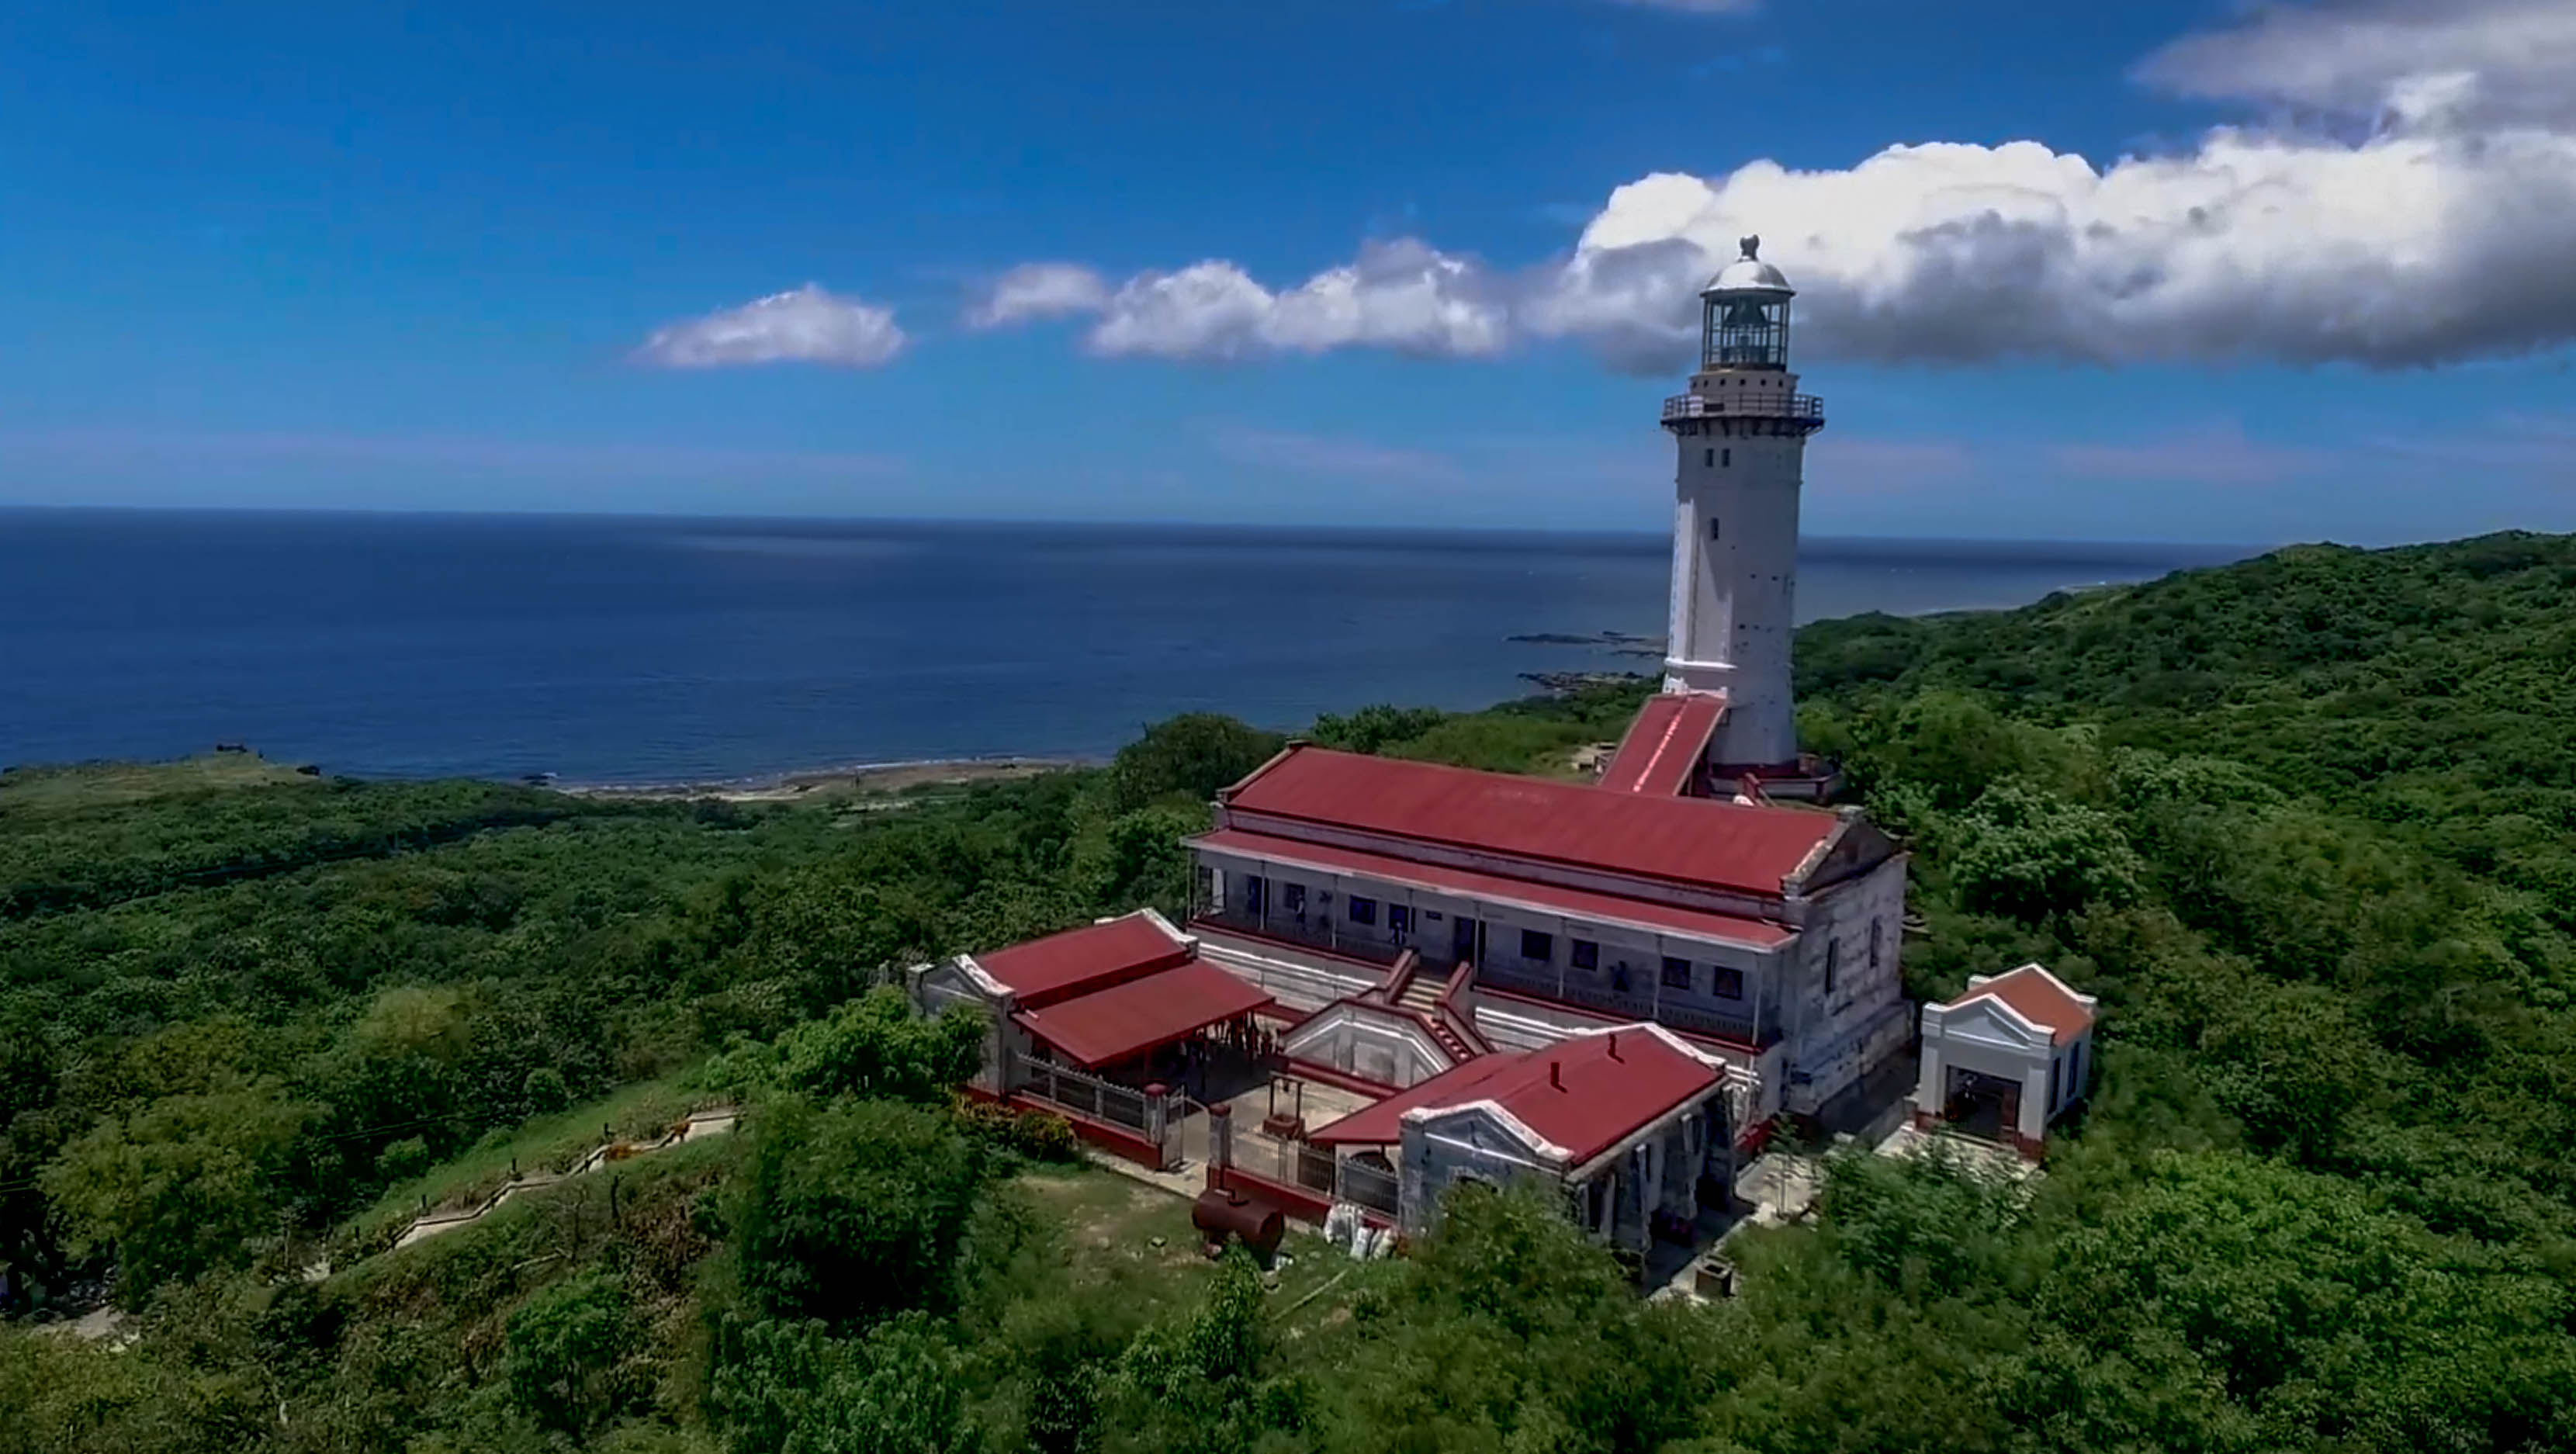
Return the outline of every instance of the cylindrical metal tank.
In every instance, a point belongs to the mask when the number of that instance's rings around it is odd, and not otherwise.
[[[1212,1243],[1221,1243],[1230,1236],[1265,1258],[1275,1252],[1284,1234],[1284,1219],[1279,1209],[1232,1190],[1211,1188],[1197,1197],[1192,1214],[1193,1225]]]

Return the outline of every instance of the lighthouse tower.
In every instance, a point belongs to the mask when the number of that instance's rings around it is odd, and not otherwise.
[[[1685,393],[1665,400],[1661,422],[1677,438],[1678,460],[1665,693],[1724,693],[1727,705],[1707,748],[1706,765],[1719,783],[1750,771],[1765,777],[1799,772],[1791,674],[1796,554],[1805,442],[1824,423],[1821,400],[1797,393],[1797,376],[1787,370],[1791,289],[1780,269],[1758,259],[1759,238],[1746,237],[1739,257],[1704,288],[1701,359]]]

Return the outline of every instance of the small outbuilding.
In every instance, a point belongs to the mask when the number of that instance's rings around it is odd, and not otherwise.
[[[1735,1122],[1743,1113],[1751,1077],[1658,1025],[1640,1023],[1570,1037],[1544,1049],[1483,1055],[1310,1134],[1309,1143],[1380,1167],[1395,1181],[1397,1225],[1409,1236],[1428,1231],[1442,1195],[1458,1183],[1537,1180],[1563,1190],[1586,1228],[1614,1245],[1642,1251],[1659,1229],[1687,1229],[1703,1205],[1721,1201],[1731,1183]]]
[[[2034,962],[1996,976],[1973,976],[1966,991],[1948,1002],[1926,1004],[1921,1011],[1920,1068],[1913,1115],[1916,1126],[1927,1130],[1942,1125],[2009,1144],[2034,1159],[2040,1154],[2048,1126],[2084,1096],[2092,1068],[2096,999],[2074,989]]]
[[[1094,1081],[1141,1091],[1158,1081],[1180,1081],[1203,1042],[1242,1044],[1253,1039],[1253,1017],[1273,1004],[1269,994],[1200,959],[1197,943],[1149,908],[1007,948],[916,967],[909,977],[913,1001],[928,1014],[960,1001],[981,1007],[991,1028],[978,1086],[1004,1098],[1030,1094],[1100,1113]]]

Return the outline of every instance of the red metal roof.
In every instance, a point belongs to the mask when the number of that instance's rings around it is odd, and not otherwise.
[[[1674,1109],[1706,1096],[1719,1083],[1718,1071],[1642,1026],[1575,1037],[1543,1050],[1482,1056],[1309,1134],[1319,1144],[1393,1144],[1400,1139],[1403,1114],[1416,1109],[1446,1109],[1489,1100],[1567,1156],[1568,1167],[1582,1165]]]
[[[1179,964],[1192,957],[1190,948],[1142,912],[973,956],[976,964],[1014,994],[1021,1008],[1033,1009],[1092,987],[1100,987]]]
[[[1547,862],[1774,896],[1783,893],[1783,884],[1835,831],[1840,820],[1825,811],[1603,791],[1597,787],[1354,754],[1298,744],[1228,791],[1222,800],[1233,810]]]
[[[1621,923],[1766,949],[1785,943],[1796,931],[1764,920],[1690,909],[1621,896],[1568,888],[1235,829],[1221,829],[1186,841],[1189,845],[1328,872],[1350,873],[1406,886],[1535,908],[1579,919]]]
[[[1683,794],[1727,705],[1723,695],[1704,693],[1664,693],[1649,699],[1639,713],[1597,785],[1607,791],[1672,797]]]
[[[2049,1032],[2052,1043],[2063,1044],[2073,1041],[2094,1023],[2094,1012],[2067,987],[2039,965],[2025,965],[1976,986],[1949,1003],[1952,1007],[1983,998],[1992,998],[2009,1006],[2026,1020]]]
[[[1013,1015],[1015,1020],[1041,1040],[1088,1068],[1115,1063],[1183,1038],[1207,1026],[1251,1013],[1271,1004],[1273,997],[1213,966],[1194,959],[1174,967]]]

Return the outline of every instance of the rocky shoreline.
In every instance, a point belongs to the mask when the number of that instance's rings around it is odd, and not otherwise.
[[[1590,633],[1568,633],[1550,632],[1515,634],[1503,638],[1510,643],[1583,647],[1619,655],[1661,658],[1666,652],[1666,638],[1615,631],[1602,631]]]
[[[615,801],[678,801],[717,800],[742,803],[798,802],[847,798],[894,796],[929,787],[965,786],[980,782],[1022,779],[1050,772],[1099,765],[1083,759],[1010,756],[997,758],[943,759],[843,766],[751,778],[695,782],[623,784],[544,783],[553,790],[576,796]]]

